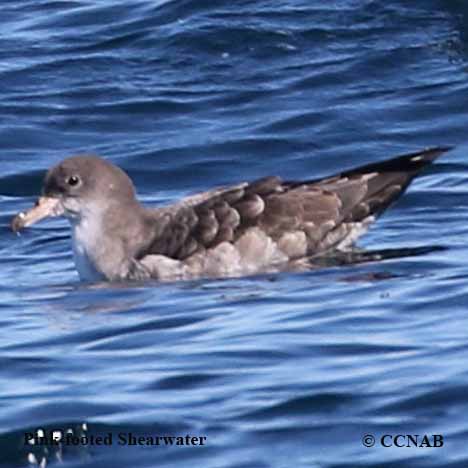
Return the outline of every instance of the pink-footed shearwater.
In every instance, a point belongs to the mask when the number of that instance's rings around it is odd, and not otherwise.
[[[278,177],[268,177],[190,196],[171,206],[150,209],[142,206],[137,199],[132,181],[124,171],[107,161],[94,156],[75,156],[64,160],[47,172],[41,196],[33,208],[16,216],[12,221],[12,229],[16,232],[46,217],[63,216],[70,220],[75,264],[82,281],[146,280],[151,278],[167,280],[244,275],[285,267],[292,262],[348,248],[387,207],[402,194],[415,176],[450,147],[437,147],[364,166],[322,179],[299,181],[284,181]]]

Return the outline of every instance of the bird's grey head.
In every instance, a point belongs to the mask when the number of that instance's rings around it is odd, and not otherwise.
[[[80,216],[85,209],[91,209],[97,202],[101,205],[127,200],[135,200],[135,190],[132,182],[125,172],[116,166],[104,160],[94,156],[77,156],[66,159],[48,171],[45,178],[43,188],[43,196],[50,198],[56,198],[60,200],[64,209],[64,215],[68,217]]]
[[[96,211],[106,209],[114,204],[121,204],[136,203],[135,192],[132,181],[124,171],[109,162],[95,156],[75,156],[66,159],[50,169],[47,173],[44,180],[42,195],[38,200],[35,207],[25,213],[21,213],[13,220],[12,227],[17,231],[46,217],[63,215],[73,221]]]

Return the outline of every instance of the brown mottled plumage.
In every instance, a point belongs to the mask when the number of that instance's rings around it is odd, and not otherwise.
[[[290,262],[304,257],[321,255],[334,249],[342,249],[350,245],[358,235],[400,195],[419,172],[450,148],[434,148],[351,170],[328,178],[299,182],[282,181],[279,177],[270,177],[226,188],[220,188],[184,199],[176,204],[156,209],[144,209],[135,198],[133,186],[124,172],[109,163],[94,157],[75,157],[67,159],[47,173],[44,189],[44,196],[33,210],[14,219],[12,225],[15,231],[45,216],[62,214],[70,219],[73,230],[75,260],[81,277],[88,280],[105,279],[112,280],[153,278],[167,279],[246,274],[286,265]],[[57,200],[55,205],[38,214],[43,199]],[[80,180],[74,187],[70,184],[72,175]]]

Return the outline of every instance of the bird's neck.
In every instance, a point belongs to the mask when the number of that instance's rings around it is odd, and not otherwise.
[[[81,279],[88,282],[94,282],[104,280],[121,280],[127,276],[139,244],[144,236],[144,221],[142,215],[142,209],[141,205],[136,205],[130,210],[125,210],[125,219],[121,217],[122,211],[116,212],[110,206],[105,209],[89,211],[77,218],[70,220],[72,232],[72,241],[75,264]]]

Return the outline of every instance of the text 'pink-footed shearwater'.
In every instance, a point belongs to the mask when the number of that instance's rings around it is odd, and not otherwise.
[[[83,281],[110,281],[155,279],[168,280],[247,275],[264,271],[278,271],[302,259],[321,256],[348,248],[385,209],[402,194],[415,176],[450,147],[437,147],[361,167],[322,179],[302,181],[283,181],[278,177],[268,177],[190,196],[173,205],[151,209],[142,206],[137,199],[132,181],[124,171],[107,161],[94,156],[77,156],[66,159],[48,171],[44,180],[43,193],[33,208],[16,216],[12,221],[12,229],[16,232],[46,217],[63,216],[70,221],[75,265]]]

